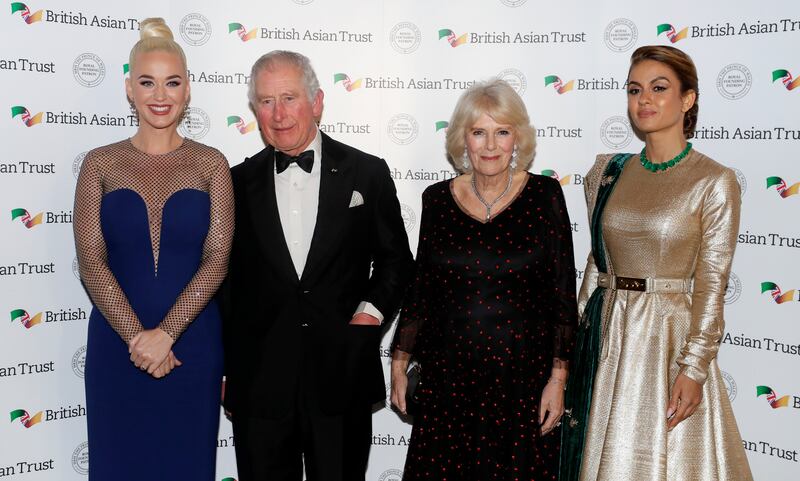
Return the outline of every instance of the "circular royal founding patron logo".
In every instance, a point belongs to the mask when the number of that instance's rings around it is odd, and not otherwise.
[[[392,468],[394,469],[389,469],[383,472],[378,479],[378,481],[401,481],[403,476],[403,471]]]
[[[418,135],[419,129],[417,121],[411,116],[405,113],[401,113],[394,116],[388,121],[387,132],[389,136],[396,144],[405,145],[412,143]]]
[[[749,69],[745,65],[734,63],[728,65],[721,70],[717,79],[717,88],[720,94],[727,99],[732,100],[737,100],[747,95],[752,85],[752,75]]]
[[[182,135],[193,140],[198,140],[205,136],[210,131],[210,118],[205,111],[196,107],[190,107],[179,127],[179,130]]]
[[[79,175],[81,167],[86,155],[89,152],[83,152],[78,154],[73,161],[72,167],[72,171],[75,178],[77,178]]]
[[[737,386],[735,381],[733,377],[728,373],[722,370],[721,373],[726,389],[728,397],[731,402],[736,398],[737,392]]]
[[[179,25],[179,29],[181,37],[188,45],[195,46],[201,46],[208,42],[211,36],[212,32],[211,22],[203,15],[196,13],[190,13],[183,17]]]
[[[421,33],[418,27],[414,24],[410,22],[402,22],[395,25],[391,30],[389,36],[390,43],[393,49],[398,52],[404,54],[408,54],[417,50],[421,43]]]
[[[635,23],[628,19],[623,18],[619,18],[610,22],[605,29],[604,38],[605,44],[611,51],[618,52],[623,52],[629,50],[635,45],[638,38],[638,30]]]
[[[520,6],[526,3],[528,1],[526,0],[500,0],[503,4],[509,7],[515,8]]]
[[[85,363],[86,351],[87,347],[84,345],[79,348],[75,353],[72,358],[71,365],[74,372],[79,378],[84,378],[85,368]]]
[[[89,454],[88,441],[82,443],[73,451],[71,459],[74,470],[79,474],[84,475],[88,475],[89,471]]]
[[[400,205],[401,209],[401,213],[407,233],[410,233],[414,228],[416,224],[416,215],[413,209],[407,204],[401,203]]]
[[[73,75],[76,81],[85,87],[95,87],[101,83],[105,77],[106,73],[105,65],[101,58],[95,54],[91,53],[83,53],[77,57],[73,63]]]
[[[633,131],[627,118],[623,116],[612,116],[603,122],[600,131],[602,142],[608,147],[617,150],[621,149],[629,145],[633,137]]]
[[[746,191],[748,186],[746,177],[742,171],[736,168],[732,168],[735,174],[740,187],[742,198]]]
[[[75,277],[79,280],[81,279],[80,276],[80,268],[79,263],[77,257],[74,257],[72,264],[72,270]]]
[[[731,304],[737,301],[741,295],[742,289],[742,283],[739,277],[733,272],[731,272],[726,287],[724,299],[724,303],[727,305]]]
[[[519,69],[510,68],[502,71],[496,77],[507,82],[515,91],[519,96],[523,95],[527,87],[527,81],[525,76]]]

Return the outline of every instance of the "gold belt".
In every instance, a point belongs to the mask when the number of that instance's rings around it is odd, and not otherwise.
[[[632,278],[628,277],[611,275],[606,273],[598,273],[597,286],[607,288],[614,290],[626,290],[639,291],[647,293],[688,293],[691,289],[691,279]]]

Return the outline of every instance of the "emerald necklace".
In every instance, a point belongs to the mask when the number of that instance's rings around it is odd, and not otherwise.
[[[646,148],[643,148],[640,154],[640,161],[643,167],[648,170],[655,173],[657,172],[664,171],[678,164],[681,160],[685,158],[692,148],[692,143],[688,141],[686,147],[676,156],[668,161],[653,164],[646,156]]]

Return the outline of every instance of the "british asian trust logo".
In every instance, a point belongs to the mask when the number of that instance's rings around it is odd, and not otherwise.
[[[681,29],[683,30],[677,31],[671,24],[665,23],[657,26],[657,37],[664,33],[671,43],[675,43],[683,39],[687,38],[688,34],[688,27]]]
[[[39,324],[42,322],[42,313],[40,312],[32,316],[24,309],[15,309],[10,311],[11,323],[19,322],[27,329]]]
[[[800,193],[800,182],[795,183],[789,188],[787,184],[781,177],[775,176],[771,176],[766,179],[766,185],[767,189],[775,186],[778,193],[782,198],[787,198],[794,195]]]
[[[32,416],[24,409],[17,409],[10,412],[10,418],[11,422],[17,421],[21,424],[27,429],[41,422],[43,414],[42,411],[40,411]]]
[[[435,131],[438,132],[444,129],[445,133],[446,133],[449,127],[449,122],[447,121],[436,121],[435,124]]]
[[[556,75],[549,75],[544,78],[545,86],[553,85],[553,87],[557,92],[560,95],[573,90],[574,86],[574,80],[571,80],[565,83]]]
[[[242,42],[246,42],[255,38],[256,39],[258,27],[254,28],[248,31],[242,23],[228,23],[228,33],[236,32]]]
[[[572,175],[567,175],[562,178],[560,178],[556,171],[550,169],[546,169],[541,171],[541,175],[553,178],[559,182],[561,186],[565,186],[570,184],[571,179]]]
[[[19,116],[25,126],[30,127],[38,124],[42,122],[43,112],[41,112],[32,115],[26,107],[22,106],[12,106],[11,109],[11,115],[12,119]]]
[[[761,293],[770,292],[773,299],[777,304],[781,304],[795,300],[795,295],[797,291],[793,289],[788,291],[784,293],[778,285],[772,282],[761,282]]]
[[[72,224],[72,211],[61,211],[57,212],[45,211],[34,215],[23,208],[16,208],[11,210],[11,219],[13,223],[18,219],[27,229],[31,229],[41,224]]]
[[[42,221],[44,212],[41,212],[35,215],[31,215],[26,209],[22,208],[16,208],[11,210],[11,220],[14,221],[17,219],[28,229],[30,229],[38,225],[42,224]]]
[[[785,395],[779,398],[778,398],[776,393],[771,387],[767,386],[757,386],[757,397],[766,396],[766,400],[773,409],[777,409],[783,407],[787,407],[789,404],[789,395]]]
[[[782,69],[777,69],[772,72],[772,83],[780,79],[787,90],[791,91],[800,86],[800,78],[793,79],[792,74],[788,70]]]
[[[438,39],[440,40],[444,38],[453,49],[459,46],[467,43],[468,38],[469,34],[465,33],[459,36],[452,30],[447,28],[443,29],[438,29]]]
[[[362,85],[362,78],[354,81],[350,78],[348,74],[344,73],[335,73],[334,76],[334,85],[340,82],[347,92],[350,92],[361,87]]]
[[[30,8],[26,4],[19,2],[12,2],[11,5],[11,13],[14,14],[19,12],[24,21],[29,25],[42,20],[43,10],[39,10],[35,12],[31,13]]]
[[[256,129],[256,122],[252,121],[247,124],[244,119],[238,116],[235,115],[227,117],[227,127],[234,125],[241,135],[244,135]]]

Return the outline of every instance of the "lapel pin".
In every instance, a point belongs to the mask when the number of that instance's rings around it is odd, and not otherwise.
[[[337,168],[331,168],[331,171],[330,169],[331,174],[335,174],[339,171],[338,170]]]

